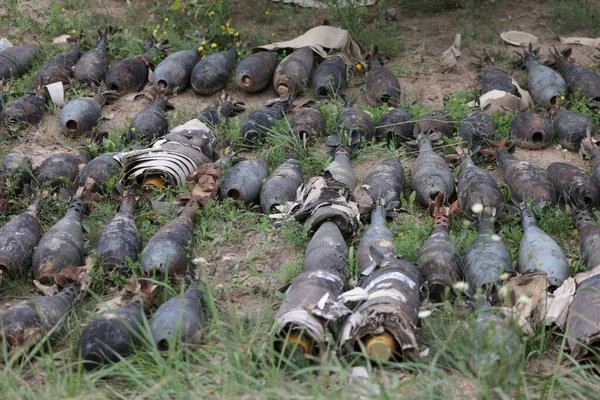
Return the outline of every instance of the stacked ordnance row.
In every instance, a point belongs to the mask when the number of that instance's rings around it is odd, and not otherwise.
[[[588,210],[600,203],[596,175],[600,154],[589,134],[593,127],[585,116],[569,111],[559,111],[551,125],[541,114],[522,112],[514,116],[510,136],[518,147],[540,150],[556,138],[565,148],[586,150],[594,161],[594,177],[566,163],[554,163],[544,171],[512,156],[510,142],[495,143],[495,122],[483,112],[469,113],[457,126],[467,148],[457,148],[460,171],[456,188],[451,167],[435,149],[440,138],[452,135],[454,122],[447,110],[436,110],[412,120],[407,110],[392,107],[375,126],[369,113],[347,104],[338,117],[337,134],[326,139],[327,152],[335,157],[322,174],[304,183],[298,160],[292,156],[271,174],[262,158],[234,160],[223,177],[219,195],[261,205],[264,212],[282,211],[310,227],[314,234],[305,255],[302,273],[294,279],[275,318],[279,338],[299,344],[308,353],[323,351],[334,343],[332,325],[342,324],[339,342],[342,351],[363,350],[380,360],[401,357],[419,350],[415,335],[421,293],[435,301],[459,281],[468,281],[467,297],[482,293],[489,304],[496,305],[503,281],[518,272],[539,271],[545,275],[551,292],[570,276],[567,260],[555,242],[538,227],[530,204],[568,203],[574,211],[574,219],[581,235],[581,258],[591,269],[600,263],[595,258],[599,231]],[[127,142],[151,141],[150,147],[116,154],[106,154],[90,161],[86,153],[52,156],[35,171],[35,180],[62,186],[63,178],[97,192],[112,176],[123,175],[125,181],[151,185],[180,185],[202,166],[219,160],[212,125],[235,112],[236,103],[225,101],[220,107],[204,110],[197,119],[169,130],[165,112],[167,100],[159,95],[153,104],[133,118]],[[81,82],[99,84],[103,79],[110,93],[99,93],[93,98],[77,99],[66,105],[59,118],[67,131],[81,135],[96,126],[104,101],[143,88],[152,62],[148,53],[128,58],[108,67],[104,36],[96,48],[80,58],[77,46],[42,65],[30,87],[34,93],[7,103],[1,115],[6,124],[35,124],[43,118],[46,100],[42,86],[59,81],[66,83],[81,70],[89,73]],[[239,63],[235,80],[243,90],[259,91],[272,82],[281,97],[248,114],[241,126],[240,135],[249,146],[265,138],[275,121],[284,117],[294,96],[312,87],[315,96],[333,97],[346,87],[346,66],[340,57],[327,58],[313,71],[313,51],[307,48],[294,51],[279,64],[272,52],[259,52]],[[0,266],[6,274],[22,273],[32,267],[36,279],[51,284],[67,266],[83,264],[83,201],[75,196],[64,217],[43,235],[36,217],[41,203],[35,199],[25,212],[0,228]],[[131,193],[123,196],[120,212],[103,230],[95,247],[102,265],[109,270],[140,256],[144,275],[158,277],[185,274],[193,236],[195,201],[189,201],[180,216],[159,230],[140,253],[141,245],[133,217],[135,201]],[[398,205],[407,181],[403,167],[395,158],[381,162],[358,188],[350,163],[351,151],[374,139],[418,146],[418,155],[411,169],[411,185],[421,205],[429,207],[435,219],[430,237],[420,250],[416,266],[398,255],[384,217]],[[161,93],[184,90],[189,85],[200,94],[208,95],[223,88],[234,69],[236,52],[234,48],[202,59],[195,49],[169,55],[154,71],[154,84]],[[131,351],[143,319],[142,301],[136,300],[93,321],[79,340],[82,354],[90,363],[112,360]],[[522,55],[530,74],[529,89],[536,103],[545,107],[556,106],[567,91],[599,98],[599,77],[588,70],[570,65],[564,55],[554,54],[563,77],[537,62],[534,50]],[[28,325],[35,339],[55,328],[81,292],[76,285],[67,285],[59,295],[22,302],[27,314],[16,307],[1,317],[3,336],[13,347],[30,340],[10,331]],[[524,232],[516,270],[500,237],[495,232],[499,214],[508,208],[494,179],[470,157],[478,153],[495,159],[503,171],[505,181],[518,205]],[[369,56],[365,93],[370,105],[399,105],[400,85],[374,50]],[[449,215],[456,208],[466,218],[478,222],[478,234],[463,259],[449,237]],[[324,135],[325,121],[318,107],[308,104],[297,110],[291,119],[291,133],[306,137]],[[192,306],[183,318],[192,324],[182,341],[195,336],[203,318],[198,288],[193,283],[187,293],[162,307],[180,311],[179,301]],[[358,248],[359,289],[345,293],[349,241],[359,229],[361,218],[371,222]],[[0,174],[9,174],[22,185],[33,181],[31,163],[25,155],[12,152],[3,158]],[[580,308],[568,317],[569,343],[592,336],[585,320],[597,321],[594,311]],[[515,91],[508,74],[493,69],[483,76],[484,90]],[[8,69],[8,77],[24,73],[31,56],[31,47],[11,52],[15,66]],[[597,292],[577,292],[573,304],[592,301]],[[105,334],[115,323],[120,333],[109,339]],[[14,240],[18,232],[28,232],[26,240]],[[169,340],[154,335],[160,348]],[[481,318],[491,318],[486,308],[481,310]],[[446,204],[456,194],[457,205]],[[587,284],[598,285],[592,277]],[[345,303],[355,303],[352,311]]]

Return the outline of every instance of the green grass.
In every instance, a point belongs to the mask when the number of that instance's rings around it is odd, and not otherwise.
[[[590,37],[600,35],[600,3],[596,0],[579,0],[575,1],[557,0],[548,0],[546,3],[549,10],[547,17],[553,30],[562,33],[568,33],[580,31],[585,31]]]

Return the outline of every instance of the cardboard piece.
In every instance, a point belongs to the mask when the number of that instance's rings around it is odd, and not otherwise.
[[[59,107],[63,107],[65,103],[64,100],[64,87],[61,81],[46,85],[46,87],[53,103]]]
[[[457,65],[457,58],[462,54],[460,49],[461,47],[461,34],[457,33],[454,40],[453,44],[445,51],[439,59],[440,63],[444,66],[445,69],[450,69]]]
[[[596,47],[600,47],[600,38],[573,37],[565,37],[567,38],[560,37],[561,44],[574,45],[572,44],[579,45]]]
[[[513,78],[512,83],[516,88],[521,97],[515,96],[510,93],[499,90],[493,90],[482,95],[479,99],[479,106],[487,113],[493,115],[499,112],[502,114],[506,114],[506,112],[515,112],[529,110],[534,108],[534,103],[528,91],[520,87]],[[474,101],[467,104],[468,105],[474,107],[477,103]]]
[[[309,0],[283,0],[283,3],[288,4],[295,4],[301,7],[310,8],[319,8],[323,9],[329,7],[329,1]],[[349,6],[354,6],[358,5],[363,6],[371,6],[376,4],[378,0],[362,0],[359,5],[357,1],[353,1]],[[338,6],[342,7],[346,5],[344,0],[340,1]],[[273,2],[278,3],[281,1],[279,0],[272,0]]]

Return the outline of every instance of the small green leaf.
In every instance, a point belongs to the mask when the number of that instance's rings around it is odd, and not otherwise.
[[[178,10],[180,8],[181,4],[181,0],[175,0],[172,6],[173,11],[174,10]]]

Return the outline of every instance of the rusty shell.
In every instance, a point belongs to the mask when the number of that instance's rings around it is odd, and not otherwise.
[[[80,169],[85,163],[80,157],[67,153],[59,153],[50,156],[43,161],[38,167],[36,171],[36,178],[39,183],[49,181],[53,187],[63,186],[66,183],[63,181],[73,182],[79,174]]]
[[[491,69],[485,73],[482,79],[482,95],[493,90],[498,90],[502,91],[507,92],[517,97],[518,93],[517,88],[513,85],[511,76],[510,76],[505,72],[501,70],[497,69]]]
[[[153,61],[147,55],[134,55],[126,58],[116,63],[109,68],[105,77],[105,84],[108,89],[115,92],[114,96],[120,96],[127,93],[140,91],[145,84],[148,78],[149,68]]]
[[[193,89],[201,95],[209,95],[217,92],[226,87],[229,78],[235,66],[236,47],[234,46],[225,52],[214,53],[199,61],[193,69],[191,76],[191,84]]]
[[[417,198],[423,206],[427,206],[434,201],[437,196],[441,194],[447,201],[454,192],[454,182],[452,172],[450,168],[444,159],[433,151],[431,143],[428,138],[423,136],[419,141],[419,154],[412,167],[412,187],[416,192]]]
[[[240,62],[236,70],[236,75],[235,77],[237,85],[243,90],[247,92],[257,92],[262,90],[268,86],[272,79],[273,75],[278,63],[275,53],[268,51],[261,51],[251,55]]]
[[[357,254],[358,266],[361,278],[367,276],[377,268],[381,267],[382,260],[387,254],[396,255],[397,253],[394,242],[394,237],[392,233],[386,225],[386,211],[382,205],[376,205],[370,213],[370,225],[363,235],[359,243]]]
[[[275,169],[275,171],[265,180],[260,192],[260,203],[264,213],[269,215],[275,208],[275,207],[296,199],[297,189],[303,184],[303,175],[298,160],[290,158]]]
[[[153,339],[159,350],[168,350],[170,344],[174,342],[187,343],[195,343],[199,341],[200,331],[204,322],[204,314],[201,301],[202,295],[197,283],[192,283],[184,294],[174,297],[170,299],[158,308],[150,320],[149,325]]]
[[[374,137],[375,131],[375,127],[371,116],[365,111],[355,108],[344,108],[339,116],[336,123],[339,134],[348,138],[348,143],[351,148],[353,148],[362,144],[363,138],[369,142]]]
[[[533,200],[539,207],[545,204],[555,204],[557,200],[557,195],[554,187],[552,183],[547,177],[542,170],[524,161],[518,161],[504,149],[496,152],[496,157],[497,161],[503,170],[504,181],[509,188],[512,195],[517,201],[522,202],[529,198]]]
[[[420,248],[416,263],[420,269],[421,283],[421,289],[430,300],[437,302],[442,301],[445,290],[453,285],[464,276],[464,267],[462,258],[449,234],[449,217],[450,209],[441,205],[436,204],[433,212],[434,222],[430,235]]]
[[[341,93],[346,87],[347,75],[345,62],[340,56],[331,56],[318,65],[312,76],[311,83],[311,87],[316,97],[323,98],[333,98]]]
[[[368,70],[365,83],[365,95],[370,106],[377,106],[388,105],[394,107],[398,105],[401,95],[401,89],[398,81],[394,74],[383,66],[381,60],[376,53],[371,52],[368,62]]]
[[[41,202],[39,198],[35,198],[29,205],[26,211],[12,219],[0,228],[0,270],[4,271],[9,277],[22,276],[28,272],[35,247],[40,239],[41,227],[38,216],[41,206]]]
[[[597,225],[590,211],[576,208],[573,212],[573,218],[576,226],[579,232],[580,248],[580,259],[588,267],[588,271],[600,265],[600,229]]]
[[[414,126],[413,135],[416,139],[421,135],[429,136],[434,133],[441,133],[446,136],[451,137],[453,131],[452,127],[454,123],[453,119],[448,110],[444,109],[439,110],[435,110],[427,113],[417,118]]]
[[[375,135],[379,141],[380,140],[395,143],[397,144],[411,140],[413,138],[414,124],[410,115],[405,109],[399,108],[392,108],[383,114],[379,121],[375,131]]]
[[[215,126],[220,124],[228,118],[234,115],[236,109],[233,103],[226,101],[219,105],[220,106],[206,108],[201,111],[198,118],[206,123],[211,126]]]
[[[590,208],[594,208],[600,206],[600,191],[592,176],[588,174],[584,171],[570,164],[562,162],[556,162],[551,164],[547,167],[546,174],[549,179],[552,183],[558,195],[559,202],[563,200],[570,204]]]
[[[71,135],[80,136],[89,132],[97,126],[102,116],[102,107],[105,101],[104,96],[97,95],[92,98],[84,97],[72,100],[64,106],[59,115],[59,123],[63,129]]]
[[[566,81],[569,93],[578,93],[583,96],[596,100],[600,100],[600,76],[589,69],[574,65],[568,61],[568,57],[571,53],[571,49],[566,49],[566,57],[556,52],[554,54],[559,72]]]
[[[78,62],[80,55],[79,45],[75,45],[73,48],[66,52],[61,53],[55,56],[40,66],[30,86],[31,89],[36,90],[40,90],[46,85],[53,83],[60,82],[67,84],[73,77],[73,68]]]
[[[227,170],[221,182],[220,195],[223,198],[230,197],[236,200],[241,200],[250,204],[259,202],[261,190],[264,181],[268,176],[268,169],[263,159],[242,159]]]
[[[577,286],[576,292],[570,305],[569,311],[566,323],[567,341],[573,358],[577,360],[584,358],[590,349],[597,348],[600,335],[600,316],[598,304],[600,303],[600,275],[595,275],[580,282]]]
[[[511,138],[517,146],[525,149],[538,150],[549,146],[553,138],[551,125],[548,120],[541,115],[533,112],[526,112],[519,112],[512,120],[511,127]]]
[[[500,236],[495,233],[494,222],[490,215],[484,214],[479,222],[478,233],[468,250],[465,257],[465,270],[469,285],[469,292],[474,293],[481,288],[489,295],[494,293],[493,286],[499,287],[502,283],[501,275],[505,273],[512,274],[514,271],[510,255]]]
[[[9,352],[16,347],[33,345],[54,329],[56,332],[64,320],[64,317],[74,304],[79,297],[80,293],[80,289],[75,283],[71,283],[57,294],[53,296],[39,296],[19,303],[12,307],[0,317],[0,341],[6,340]]]
[[[32,266],[35,279],[44,284],[53,284],[55,275],[67,267],[83,265],[84,259],[84,245],[83,230],[81,224],[86,208],[85,204],[82,199],[75,197],[70,203],[65,216],[50,228],[44,235],[38,244],[34,252],[32,260]]]
[[[404,192],[406,181],[405,171],[401,164],[393,156],[382,161],[378,164],[369,172],[362,185],[357,188],[354,193],[354,197],[358,204],[360,215],[370,214],[374,207],[384,201],[386,206],[394,207],[398,205],[401,197]]]
[[[547,66],[539,64],[536,59],[536,52],[532,52],[530,45],[530,50],[523,53],[522,55],[525,65],[529,71],[528,80],[528,89],[535,103],[546,108],[552,108],[560,104],[560,97],[567,93],[567,85],[564,79],[556,72]]]
[[[0,79],[5,79],[18,78],[27,73],[31,66],[31,61],[35,55],[38,49],[37,45],[26,44],[24,45],[13,46],[0,51]]]
[[[95,193],[103,193],[109,180],[117,176],[121,173],[121,165],[113,157],[118,153],[105,153],[93,159],[82,168],[79,174],[79,181],[80,185],[85,186],[90,178],[94,182],[90,190]]]
[[[474,221],[478,218],[478,213],[473,212],[473,206],[480,203],[483,207],[483,212],[499,211],[504,208],[502,193],[498,185],[488,172],[474,164],[470,156],[466,154],[461,156],[461,171],[457,180],[457,190],[458,204],[463,215],[469,220]]]
[[[325,270],[344,277],[348,266],[348,248],[342,235],[337,225],[329,220],[320,225],[306,249],[303,264],[303,272]]]
[[[595,181],[598,187],[600,187],[600,151],[594,143],[591,137],[582,140],[580,144],[581,148],[581,152],[588,154],[591,158],[592,162],[592,173]]]
[[[350,150],[346,147],[341,146],[336,149],[334,159],[324,170],[323,177],[327,179],[332,179],[345,185],[351,190],[356,186],[356,177],[350,163]]]
[[[489,115],[479,111],[475,111],[467,114],[458,125],[458,134],[466,141],[468,149],[473,152],[479,150],[485,142],[485,139],[494,140],[496,133],[496,125],[493,119]]]
[[[12,100],[5,104],[0,115],[6,126],[12,130],[18,130],[25,127],[34,126],[40,123],[43,118],[45,113],[46,97],[41,93],[34,94],[36,95],[27,94]]]
[[[18,187],[21,187],[25,184],[29,184],[33,178],[33,169],[31,160],[28,156],[21,152],[11,152],[4,154],[0,162],[0,177],[4,179],[5,178],[15,179]]]
[[[520,212],[521,216],[521,223],[523,230],[523,234],[520,245],[518,264],[521,273],[525,273],[531,271],[540,271],[545,273],[550,288],[559,288],[570,275],[570,266],[563,252],[557,243],[545,232],[539,228],[536,217],[530,209],[523,207]]]
[[[141,248],[141,241],[134,217],[136,198],[130,195],[123,198],[119,211],[115,217],[104,226],[99,234],[94,247],[99,265],[106,271],[112,270],[118,267],[126,265],[128,258],[132,262],[137,261]]]
[[[273,77],[273,81],[274,87],[279,95],[294,94],[304,92],[309,84],[309,79],[312,71],[314,54],[310,47],[303,47],[294,51],[282,60],[276,68]]]
[[[316,107],[303,107],[296,111],[290,123],[291,131],[293,133],[304,140],[314,137],[320,137],[324,134],[326,126],[326,122],[324,117],[320,110]]]
[[[266,107],[249,113],[246,118],[242,123],[240,129],[241,135],[246,143],[253,143],[263,139],[274,125],[275,121],[282,119],[284,116],[284,108],[280,105],[274,105],[270,107]]]
[[[196,208],[195,202],[190,201],[184,208],[178,217],[172,220],[157,231],[147,243],[142,253],[141,266],[143,273],[147,276],[153,276],[155,273],[157,278],[185,274],[188,266],[193,245],[194,236],[193,232]]]
[[[102,35],[99,39],[97,47],[83,54],[74,66],[73,76],[75,81],[90,86],[94,85],[98,86],[102,82],[103,82],[110,65],[110,59],[107,50],[107,39],[105,35]]]
[[[135,300],[127,305],[118,308],[100,316],[91,322],[83,331],[78,342],[78,349],[82,359],[84,368],[89,371],[94,369],[102,365],[117,361],[122,357],[129,355],[133,350],[134,346],[140,342],[140,338],[142,334],[144,312],[141,301]]]
[[[150,143],[168,133],[169,129],[167,113],[165,111],[166,103],[163,98],[159,98],[149,106],[144,108],[135,115],[129,126],[126,144],[134,142],[141,142]]]
[[[561,110],[557,113],[553,123],[553,127],[554,135],[557,139],[559,144],[563,147],[571,151],[578,151],[580,146],[581,140],[586,137],[586,131],[589,129],[592,136],[594,131],[591,120],[582,114],[572,111]]]
[[[170,93],[175,91],[180,92],[184,90],[190,85],[192,72],[197,63],[200,62],[201,54],[195,47],[194,49],[178,51],[168,56],[155,67],[153,79],[154,85],[160,92],[166,93]]]

